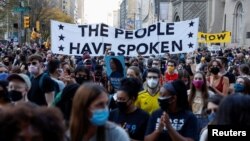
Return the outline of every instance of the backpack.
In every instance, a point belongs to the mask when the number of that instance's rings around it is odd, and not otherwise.
[[[43,86],[42,88],[44,79],[46,76],[50,77],[48,73],[43,73],[40,79],[39,80],[39,87],[42,91],[43,90]],[[55,97],[60,93],[60,89],[58,83],[52,79],[51,80],[53,81],[54,85],[55,96],[53,97]],[[33,75],[32,77],[31,75],[31,82],[34,78]]]

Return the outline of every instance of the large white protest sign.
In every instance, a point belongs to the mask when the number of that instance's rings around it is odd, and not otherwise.
[[[83,52],[88,51],[90,55],[95,56],[104,55],[106,49],[111,46],[111,50],[117,55],[132,56],[137,56],[139,52],[142,56],[147,56],[152,54],[157,55],[162,55],[166,53],[174,54],[181,53],[185,53],[194,51],[197,47],[197,36],[198,32],[199,18],[191,20],[186,21],[171,23],[164,23],[160,22],[138,30],[125,30],[116,28],[103,24],[79,25],[71,24],[55,21],[51,21],[51,30],[52,52],[57,54],[74,55],[82,55]]]

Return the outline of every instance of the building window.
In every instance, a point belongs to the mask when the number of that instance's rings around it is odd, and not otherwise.
[[[174,22],[179,22],[180,20],[180,15],[179,17],[178,13],[175,13],[174,18]]]
[[[242,43],[243,35],[242,27],[243,25],[242,26],[243,20],[243,7],[241,2],[239,2],[236,6],[234,14],[234,18],[233,33],[233,42],[236,43]]]

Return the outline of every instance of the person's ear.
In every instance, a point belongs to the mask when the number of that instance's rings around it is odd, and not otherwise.
[[[41,68],[43,68],[44,67],[44,63],[43,62],[39,62],[40,69]]]
[[[173,95],[170,101],[170,105],[171,104],[177,101],[177,96],[175,95]]]

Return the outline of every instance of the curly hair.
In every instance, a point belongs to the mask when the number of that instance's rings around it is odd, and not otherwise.
[[[31,128],[39,132],[43,141],[60,141],[64,140],[65,126],[64,128],[63,120],[62,116],[59,110],[55,108],[39,107],[30,103],[20,103],[16,105],[9,105],[3,108],[0,112],[1,116],[0,117],[0,140],[2,141],[6,141],[19,140],[20,136],[19,135],[22,131],[28,128]]]
[[[121,85],[119,89],[117,90],[124,91],[128,96],[128,97],[132,99],[133,97],[133,100],[136,100],[138,96],[139,91],[140,92],[142,85],[139,79],[135,78],[125,78],[121,80]]]

